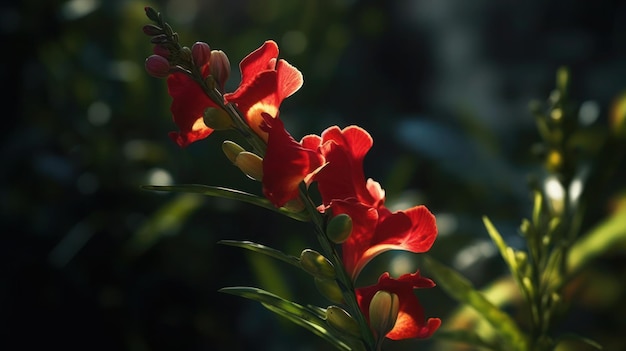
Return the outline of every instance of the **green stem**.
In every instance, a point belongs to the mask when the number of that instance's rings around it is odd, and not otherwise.
[[[345,269],[343,263],[336,250],[333,243],[327,237],[324,230],[324,219],[317,209],[308,195],[305,184],[301,184],[300,197],[303,201],[314,225],[317,238],[326,257],[333,263],[337,277],[337,281],[342,291],[345,302],[351,314],[359,324],[361,335],[367,350],[372,351],[376,349],[376,344],[368,323],[360,309],[356,298],[354,284]]]

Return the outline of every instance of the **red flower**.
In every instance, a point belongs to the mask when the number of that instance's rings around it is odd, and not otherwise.
[[[321,195],[323,204],[322,210],[330,209],[333,215],[344,213],[352,217],[353,227],[351,235],[342,245],[343,260],[346,271],[355,279],[365,265],[375,256],[388,250],[404,250],[416,253],[427,252],[436,238],[437,230],[434,216],[423,206],[417,206],[404,211],[392,213],[384,206],[385,196],[379,184],[371,179],[365,180],[363,169],[363,160],[373,143],[371,136],[363,128],[351,126],[341,130],[335,126],[323,132],[321,137],[313,135],[305,137],[302,142],[303,147],[318,150],[324,156],[326,164],[314,177]]]
[[[272,41],[266,41],[261,47],[250,54],[241,61],[242,82],[235,92],[224,94],[225,103],[231,102],[236,104],[250,127],[267,141],[267,133],[261,130],[260,125],[263,120],[262,113],[266,113],[275,118],[278,114],[278,109],[282,101],[300,88],[303,83],[302,75],[299,71],[284,60],[277,60],[278,52],[278,45]],[[168,91],[173,100],[171,107],[173,118],[180,131],[170,133],[170,137],[180,146],[184,147],[195,141],[205,138],[214,131],[204,123],[204,111],[209,107],[218,108],[217,104],[210,99],[196,82],[184,73],[177,72],[170,75],[168,79]],[[211,72],[208,62],[201,67],[202,76],[206,78]]]
[[[342,256],[345,269],[354,281],[365,265],[377,255],[390,250],[403,250],[415,253],[420,253],[428,251],[436,240],[437,232],[435,218],[425,206],[416,206],[406,210],[392,213],[383,206],[376,208],[368,206],[353,198],[345,200],[336,200],[331,203],[330,208],[333,215],[344,213],[352,217],[353,225],[352,233],[342,245]]]
[[[236,104],[248,124],[258,135],[267,140],[267,133],[259,127],[263,121],[262,113],[266,113],[272,117],[277,118],[279,107],[283,100],[298,90],[303,85],[303,78],[300,71],[282,59],[278,60],[278,45],[273,41],[266,41],[262,46],[243,59],[240,64],[242,79],[240,84],[236,91],[224,95],[225,100]]]
[[[266,155],[263,160],[263,194],[277,207],[283,206],[286,202],[299,196],[299,186],[302,181],[309,182],[310,178],[319,167],[323,165],[323,158],[319,153],[303,147],[291,137],[285,129],[282,121],[278,118],[272,118],[269,114],[263,113],[264,122],[259,126],[268,136]]]
[[[168,136],[181,147],[185,147],[195,141],[206,138],[214,131],[204,123],[204,112],[206,108],[211,107],[217,108],[217,104],[210,99],[193,79],[186,74],[179,72],[171,74],[167,79],[168,91],[173,100],[170,109],[175,123],[181,132],[170,132]],[[209,71],[208,63],[202,69],[203,76],[206,77]]]
[[[370,303],[376,292],[381,291],[396,294],[399,299],[399,312],[394,326],[386,335],[387,338],[395,340],[414,338],[429,338],[439,327],[442,321],[438,318],[429,318],[426,322],[423,308],[414,293],[412,289],[421,288],[430,288],[435,286],[434,282],[429,279],[421,277],[418,270],[416,273],[403,275],[397,279],[391,278],[388,272],[381,275],[377,284],[367,287],[357,288],[355,292],[359,306],[369,323],[370,320]]]
[[[384,193],[379,184],[371,179],[365,180],[363,169],[363,159],[373,144],[373,139],[363,128],[356,126],[350,126],[341,130],[336,125],[325,130],[320,136],[312,135],[306,136],[302,142],[305,147],[319,151],[325,158],[328,165],[315,176],[324,205],[328,205],[332,200],[354,198],[368,206],[377,207],[384,203]]]

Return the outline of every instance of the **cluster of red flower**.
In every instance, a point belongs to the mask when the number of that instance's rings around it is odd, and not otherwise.
[[[373,144],[372,138],[363,128],[352,126],[341,129],[336,126],[327,129],[320,135],[307,135],[299,143],[288,133],[279,117],[279,108],[282,101],[300,88],[303,83],[302,73],[283,59],[278,59],[278,45],[272,41],[268,41],[241,61],[241,83],[234,92],[222,94],[223,102],[216,103],[187,72],[171,70],[167,74],[168,92],[173,99],[171,111],[179,131],[170,133],[171,138],[182,147],[209,136],[214,130],[205,123],[205,110],[230,104],[236,107],[245,123],[266,145],[259,172],[264,194],[275,206],[280,207],[291,201],[297,201],[300,195],[300,185],[316,182],[322,201],[317,210],[329,216],[348,215],[353,222],[351,234],[341,242],[342,261],[346,272],[354,282],[365,265],[377,255],[388,250],[403,250],[420,254],[429,250],[437,235],[436,219],[425,206],[418,206],[402,211],[392,212],[384,206],[385,192],[376,181],[364,178],[363,159]],[[390,339],[425,338],[433,334],[442,322],[437,317],[425,320],[423,308],[414,293],[413,289],[434,287],[434,281],[420,276],[419,271],[394,279],[387,273],[382,274],[375,285],[356,288],[354,292],[361,310],[368,321],[382,318],[373,314],[391,314],[382,331],[371,325],[375,334],[381,333]],[[214,60],[207,44],[196,43],[191,53],[202,77],[215,76],[223,89],[224,72],[229,70],[225,56],[221,51]],[[385,311],[379,311],[370,305],[381,290],[388,298]],[[160,58],[149,58],[146,63],[147,71],[159,69]]]

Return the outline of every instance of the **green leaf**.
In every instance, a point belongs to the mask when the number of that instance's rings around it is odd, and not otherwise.
[[[518,272],[517,263],[515,257],[515,253],[513,249],[507,246],[501,235],[489,219],[485,216],[482,217],[483,221],[486,228],[492,240],[498,248],[504,260],[509,267],[510,271],[514,274]]]
[[[484,340],[477,334],[471,331],[465,330],[438,330],[433,336],[434,339],[438,339],[443,341],[452,342],[457,342],[466,344],[483,349],[488,350],[497,350],[496,346],[490,344]]]
[[[511,317],[485,298],[483,294],[473,288],[472,284],[458,273],[433,259],[424,255],[424,263],[429,272],[433,275],[437,284],[451,296],[458,301],[469,305],[500,333],[504,340],[508,345],[510,350],[518,350],[523,351],[527,350],[527,340],[514,321]]]
[[[147,185],[140,187],[145,190],[173,192],[195,193],[204,195],[224,198],[236,200],[256,205],[260,207],[268,209],[287,216],[296,220],[305,222],[309,221],[309,215],[305,212],[301,212],[295,213],[283,207],[277,208],[267,199],[249,193],[234,189],[196,184],[188,184],[186,185],[160,186]]]
[[[222,240],[217,242],[220,244],[242,248],[256,252],[278,259],[282,261],[300,268],[300,262],[298,258],[294,256],[288,255],[280,251],[261,244],[249,241]]]
[[[352,350],[351,345],[326,324],[325,320],[318,315],[318,311],[314,311],[309,308],[287,300],[261,289],[252,287],[226,287],[218,291],[239,296],[259,302],[269,310],[288,319],[296,324],[305,328],[311,331],[329,342],[338,349],[347,351]]]
[[[584,268],[588,263],[607,252],[618,247],[623,247],[626,242],[626,206],[622,206],[609,217],[593,228],[573,245],[568,256],[567,265],[570,275],[574,275]]]

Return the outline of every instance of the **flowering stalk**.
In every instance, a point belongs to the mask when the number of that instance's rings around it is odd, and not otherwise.
[[[173,97],[171,109],[174,120],[180,131],[170,133],[170,137],[182,147],[207,137],[215,130],[236,129],[252,146],[252,153],[231,141],[224,141],[223,150],[227,157],[250,178],[261,182],[266,200],[236,191],[200,186],[181,186],[168,188],[197,192],[243,200],[267,208],[267,199],[282,213],[297,219],[306,219],[312,222],[323,255],[306,248],[298,259],[259,244],[247,242],[221,242],[260,252],[299,267],[314,276],[316,285],[322,294],[333,302],[346,307],[347,311],[335,304],[325,309],[307,308],[256,288],[242,287],[226,288],[222,291],[257,300],[269,309],[311,330],[340,348],[372,351],[380,350],[385,339],[428,338],[440,326],[440,319],[430,318],[425,324],[423,310],[412,289],[433,287],[434,283],[417,272],[394,279],[384,272],[376,285],[357,288],[354,283],[362,268],[378,254],[390,250],[403,250],[419,253],[429,250],[437,234],[434,217],[423,205],[391,213],[384,205],[384,192],[378,183],[370,179],[366,181],[363,172],[363,158],[372,145],[372,137],[357,125],[344,128],[330,127],[319,136],[310,134],[297,143],[288,133],[279,117],[279,106],[284,99],[299,89],[303,83],[302,75],[297,69],[278,57],[278,46],[272,41],[268,41],[241,61],[242,82],[233,93],[224,93],[224,83],[230,71],[228,59],[222,51],[211,51],[207,43],[198,42],[190,49],[178,44],[178,36],[156,11],[146,7],[146,15],[157,24],[144,26],[144,31],[156,45],[155,54],[146,59],[146,69],[154,77],[167,78],[169,94]],[[323,203],[317,207],[309,197],[308,186],[314,180],[318,184]],[[335,244],[341,244],[342,256],[338,252]]]

